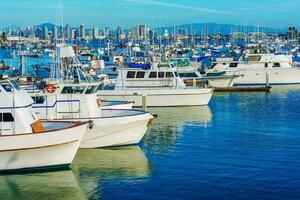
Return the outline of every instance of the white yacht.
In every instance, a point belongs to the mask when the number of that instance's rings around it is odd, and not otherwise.
[[[49,119],[57,121],[71,120],[77,121],[94,120],[84,137],[80,146],[80,148],[96,148],[112,146],[130,145],[139,143],[145,134],[153,119],[153,117],[150,113],[137,110],[117,109],[101,109],[101,100],[97,98],[96,94],[99,83],[84,82],[78,83],[71,82],[67,83],[61,82],[58,84],[48,84],[44,91],[37,93],[31,93],[32,97],[35,101],[32,107],[34,113],[41,119]]]
[[[287,55],[265,54],[247,54],[246,56],[235,62],[234,61],[220,62],[215,63],[215,66],[208,72],[215,73],[224,72],[228,75],[234,75],[238,76],[231,81],[231,86],[255,86],[264,85],[268,84],[272,86],[279,85],[285,85],[300,84],[300,68],[293,65],[292,61],[292,57]]]
[[[178,73],[169,67],[162,67],[158,68],[153,68],[149,70],[146,70],[138,68],[119,68],[118,78],[116,80],[114,90],[98,90],[98,96],[104,100],[117,100],[134,101],[134,106],[139,107],[145,105],[152,107],[171,106],[184,106],[207,105],[212,97],[213,92],[213,88],[187,88],[183,80],[178,75]]]
[[[86,131],[88,126],[88,122],[77,122],[63,121],[59,122],[45,121],[41,121],[34,117],[30,111],[30,108],[33,102],[29,95],[24,91],[21,90],[15,82],[11,82],[6,80],[7,81],[0,81],[0,164],[0,172],[31,170],[38,168],[50,168],[66,166],[70,165],[77,151],[84,134]]]

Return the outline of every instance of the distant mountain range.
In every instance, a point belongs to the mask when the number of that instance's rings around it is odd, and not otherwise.
[[[172,32],[178,33],[179,28],[180,29],[186,29],[188,34],[192,33],[197,34],[215,34],[219,33],[224,34],[228,34],[232,32],[245,32],[243,33],[259,32],[257,31],[268,33],[283,33],[287,31],[287,28],[282,29],[266,27],[248,26],[229,24],[207,23],[194,23],[192,24],[186,24],[175,26],[158,27],[154,29],[157,30],[159,34],[164,34],[166,30],[170,33],[174,33]],[[47,26],[48,30],[53,30],[53,27],[57,25],[50,23],[44,23],[37,26],[38,27],[42,28],[42,29]],[[14,25],[6,27],[2,29],[2,31],[17,30],[22,29],[18,26]]]

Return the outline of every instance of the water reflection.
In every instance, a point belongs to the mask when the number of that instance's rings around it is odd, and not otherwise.
[[[129,181],[138,178],[143,178],[148,176],[151,170],[149,162],[147,158],[139,146],[129,146],[127,147],[121,147],[101,149],[82,149],[78,152],[72,165],[72,169],[79,180],[82,187],[89,198],[98,199],[101,197],[101,182],[106,180],[125,179]]]
[[[212,117],[211,109],[207,106],[198,106],[196,107],[173,107],[155,108],[151,108],[148,110],[152,113],[158,114],[158,118],[154,122],[150,129],[146,135],[143,140],[143,146],[146,149],[151,151],[151,153],[167,153],[171,150],[172,146],[181,135],[180,133],[184,132],[184,128],[188,126],[199,126],[205,128],[211,123]]]
[[[10,175],[0,176],[0,199],[31,199],[29,200],[38,199],[43,199],[47,198],[52,199],[86,199],[86,198],[77,181],[71,169],[66,171],[54,172],[42,173],[26,174]]]

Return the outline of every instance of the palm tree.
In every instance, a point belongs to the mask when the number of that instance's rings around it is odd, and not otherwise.
[[[7,37],[5,32],[2,32],[1,36],[0,34],[0,44],[2,44],[6,42],[7,41]]]

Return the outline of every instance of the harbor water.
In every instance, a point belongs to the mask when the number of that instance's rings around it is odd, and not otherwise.
[[[8,175],[0,176],[0,199],[135,199],[167,199],[268,199],[272,200],[281,199],[300,199],[300,136],[299,132],[300,128],[300,89],[294,88],[273,89],[270,93],[216,93],[207,107],[149,108],[152,113],[159,114],[140,145],[114,148],[79,150],[72,165],[72,170],[41,173]]]

